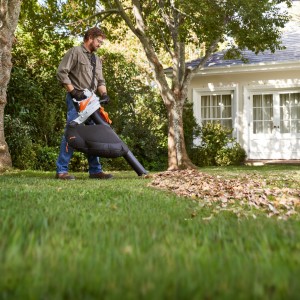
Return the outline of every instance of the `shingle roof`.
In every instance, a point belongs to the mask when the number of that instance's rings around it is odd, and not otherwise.
[[[247,50],[243,51],[244,57],[248,60],[246,63],[240,59],[234,59],[230,60],[226,59],[222,59],[225,53],[224,51],[213,54],[206,63],[204,67],[207,68],[222,67],[246,65],[265,63],[287,62],[298,61],[300,62],[300,32],[288,32],[283,35],[282,40],[282,44],[287,48],[283,50],[278,50],[274,53],[271,53],[271,51],[266,51],[257,55],[251,51]],[[194,67],[198,65],[201,59],[197,59],[186,63],[188,67]]]

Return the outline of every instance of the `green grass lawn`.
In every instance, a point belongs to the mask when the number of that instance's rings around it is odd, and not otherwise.
[[[300,223],[297,214],[284,221],[255,212],[256,218],[247,217],[239,218],[229,211],[219,212],[214,218],[208,219],[214,207],[202,207],[198,202],[150,187],[151,179],[138,178],[134,172],[114,172],[115,179],[107,181],[89,180],[87,174],[79,173],[75,181],[60,181],[53,179],[55,173],[22,171],[13,171],[0,175],[0,299],[279,299],[299,299],[300,289]],[[268,179],[272,186],[300,188],[300,167],[288,166],[248,167],[207,168],[200,170],[212,174],[233,177],[249,174],[258,174]],[[196,209],[197,215],[191,216]]]

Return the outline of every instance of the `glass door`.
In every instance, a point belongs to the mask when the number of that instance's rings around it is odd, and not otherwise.
[[[249,159],[300,159],[299,145],[300,137],[300,93],[287,93],[274,92],[272,93],[256,93],[251,95],[250,99],[251,105],[251,109],[249,127]]]

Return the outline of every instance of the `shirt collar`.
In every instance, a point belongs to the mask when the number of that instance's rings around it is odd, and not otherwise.
[[[91,55],[91,52],[86,49],[84,45],[85,44],[81,44],[81,46],[84,52],[86,53],[90,53]]]

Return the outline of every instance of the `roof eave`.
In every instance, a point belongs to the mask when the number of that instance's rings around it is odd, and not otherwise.
[[[296,70],[300,70],[300,60],[298,61],[273,62],[267,63],[248,64],[234,65],[228,65],[220,67],[205,67],[199,70],[194,76],[201,75],[212,75],[233,74],[250,73],[257,72],[280,71]]]

